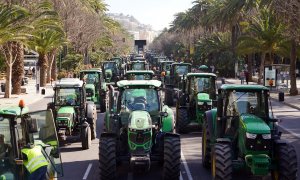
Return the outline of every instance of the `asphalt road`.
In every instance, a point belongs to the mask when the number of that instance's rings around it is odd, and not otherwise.
[[[65,146],[61,148],[61,153],[64,171],[64,177],[58,179],[63,180],[79,180],[83,179],[94,180],[99,179],[98,160],[98,146],[99,140],[98,138],[92,141],[92,147],[88,150],[81,150],[81,142],[79,141],[79,137],[75,137],[68,140],[69,143]],[[181,179],[188,180],[211,180],[210,171],[203,168],[201,162],[201,132],[194,132],[187,134],[181,135],[182,160],[181,169]],[[287,140],[293,144],[296,149],[298,156],[298,167],[300,163],[300,112],[297,110],[277,102],[272,102],[274,114],[281,120],[279,124],[282,128],[283,133],[282,138]],[[118,169],[118,179],[125,180],[146,180],[161,179],[161,168],[158,164],[154,164],[151,168],[150,172],[142,174],[135,174],[130,171],[128,164],[123,164]],[[46,97],[42,100],[37,102],[30,106],[31,110],[45,109],[47,102],[51,101],[51,97]],[[97,128],[97,137],[99,136],[103,121],[104,116],[103,113],[98,113]],[[235,174],[235,179],[257,179],[254,177],[245,178],[246,174]],[[297,180],[300,180],[299,176]]]

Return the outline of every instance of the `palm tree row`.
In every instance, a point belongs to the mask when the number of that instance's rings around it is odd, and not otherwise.
[[[290,59],[290,71],[291,85],[290,94],[294,95],[298,94],[296,83],[296,60],[299,56],[300,25],[299,19],[300,15],[300,2],[297,0],[282,1],[278,0],[257,0],[253,1],[241,0],[196,0],[193,7],[184,12],[176,14],[171,26],[168,30],[162,31],[163,35],[158,36],[154,41],[153,46],[162,52],[166,46],[169,50],[171,45],[175,48],[174,38],[179,43],[184,44],[183,52],[195,46],[196,48],[193,58],[199,62],[217,65],[219,70],[226,72],[235,72],[234,68],[237,61],[241,59],[249,64],[249,68],[252,69],[252,61],[253,57],[260,57],[257,61],[259,64],[258,77],[258,83],[260,83],[263,75],[263,69],[265,65],[271,65],[274,61],[274,57],[286,58]],[[173,51],[175,55],[180,53]],[[232,73],[229,75],[233,76],[236,74]],[[173,40],[168,43],[168,39]]]
[[[24,73],[24,50],[33,50],[39,53],[38,66],[40,73],[40,79],[39,86],[44,87],[52,78],[55,79],[57,75],[55,70],[57,65],[57,60],[58,56],[65,58],[68,57],[81,57],[80,62],[97,64],[102,60],[116,54],[123,54],[129,51],[129,43],[130,36],[118,23],[106,16],[105,11],[107,10],[106,6],[102,1],[96,0],[38,0],[26,1],[0,0],[0,53],[4,60],[6,69],[6,82],[5,97],[9,98],[12,93],[17,94],[21,94],[21,84]],[[123,38],[128,40],[126,42],[120,43]],[[68,53],[72,53],[76,56],[67,56]],[[92,53],[94,60],[89,60]],[[114,28],[114,35],[110,30]],[[113,44],[120,44],[117,48]],[[77,61],[72,58],[68,61]],[[83,61],[87,59],[90,61]],[[74,70],[68,68],[67,70]]]

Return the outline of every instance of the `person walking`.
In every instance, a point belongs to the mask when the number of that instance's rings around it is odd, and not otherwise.
[[[245,74],[243,70],[240,72],[240,76],[241,84],[244,84]]]
[[[35,78],[35,68],[33,67],[31,71],[32,71],[32,76],[34,80]]]
[[[22,148],[21,152],[22,152],[24,163],[25,168],[26,168],[29,175],[28,178],[28,180],[44,180],[46,179],[47,167],[49,163],[45,157],[42,152],[42,147],[37,145],[33,145],[31,144]]]
[[[245,79],[248,86],[249,83],[249,73],[250,72],[246,71],[244,73],[245,75]]]

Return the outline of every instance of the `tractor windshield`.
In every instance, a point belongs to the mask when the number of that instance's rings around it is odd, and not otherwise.
[[[0,177],[2,177],[3,176],[8,178],[9,179],[15,179],[13,173],[15,168],[14,159],[14,155],[11,137],[10,129],[10,125],[9,123],[10,119],[4,118],[1,115],[0,117]]]
[[[210,94],[211,93],[216,91],[215,86],[215,79],[210,77],[198,77],[200,78],[195,78],[196,91],[199,93],[201,92]]]
[[[249,92],[241,92],[231,91],[229,97],[229,106],[228,110],[232,110],[231,114],[234,115],[239,115],[244,113],[248,113],[253,114],[260,117],[266,117],[268,113],[266,112],[265,103],[267,103],[267,99],[264,95],[263,91]]]
[[[93,84],[98,83],[99,77],[100,76],[96,73],[87,73],[89,74],[85,74],[83,78],[84,80],[85,78],[86,83],[89,84]]]
[[[106,62],[108,63],[104,63],[104,68],[105,70],[110,69],[115,69],[116,65],[116,63],[114,62]]]
[[[132,68],[132,70],[145,70],[144,65],[144,63],[140,62],[135,62],[137,63],[133,63]]]
[[[60,88],[56,90],[55,103],[56,101],[55,105],[60,106],[79,106],[80,104],[80,88]]]
[[[145,110],[149,112],[158,111],[159,109],[159,103],[158,94],[156,90],[154,89],[125,89],[122,95],[121,103],[122,107],[122,110],[126,112],[130,111],[139,110]]]
[[[178,75],[184,75],[188,73],[189,71],[189,67],[186,65],[178,65],[176,66],[175,67],[175,74]]]

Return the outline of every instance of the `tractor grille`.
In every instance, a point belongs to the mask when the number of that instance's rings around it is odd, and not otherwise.
[[[131,132],[130,132],[129,136],[129,140],[134,143],[137,144],[143,144],[147,142],[151,139],[151,135],[150,131],[146,131],[146,132],[142,130],[137,130],[139,131]]]
[[[271,146],[271,140],[269,139],[263,139],[261,134],[257,134],[257,137],[254,139],[252,139],[246,138],[246,147],[248,150],[257,151],[266,151],[270,150]]]
[[[91,89],[86,89],[86,96],[89,97],[93,97],[93,90]]]
[[[213,107],[211,105],[207,105],[205,102],[203,105],[198,105],[199,110],[202,111],[206,111],[211,109]]]

